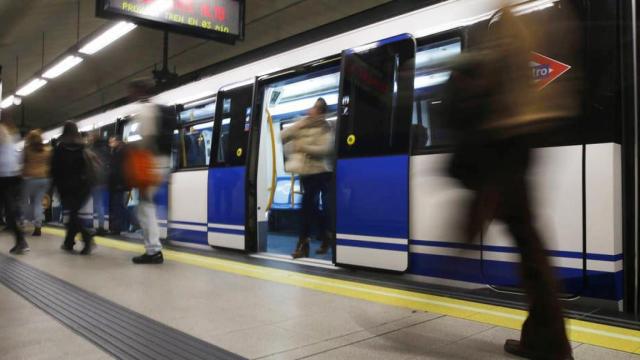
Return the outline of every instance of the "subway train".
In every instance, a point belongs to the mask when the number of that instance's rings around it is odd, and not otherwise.
[[[257,256],[290,261],[296,242],[303,188],[297,175],[285,171],[281,131],[300,119],[320,96],[328,102],[328,119],[336,127],[332,217],[335,221],[335,247],[326,255],[313,254],[320,242],[313,241],[310,258],[295,261],[313,266],[383,270],[393,277],[464,288],[483,287],[499,293],[518,292],[518,249],[499,220],[492,223],[476,245],[464,244],[458,231],[470,193],[448,175],[446,169],[456,134],[447,117],[446,85],[451,73],[450,61],[477,43],[504,2],[515,5],[514,12],[525,21],[540,25],[530,64],[537,90],[543,94],[570,82],[582,84],[576,91],[581,111],[548,134],[533,140],[535,161],[529,173],[536,220],[567,298],[601,299],[615,309],[632,311],[636,305],[637,285],[635,188],[634,137],[637,99],[633,91],[636,81],[634,50],[635,20],[624,1],[596,1],[538,0],[534,1],[454,0],[422,2],[422,6],[386,19],[350,29],[260,57],[156,95],[152,101],[175,107],[179,125],[174,133],[173,172],[156,199],[163,236],[173,243],[187,246],[237,250]],[[132,104],[101,112],[78,121],[81,131],[98,130],[103,138],[118,133],[126,143],[139,140]],[[81,213],[89,221],[96,217],[90,202]],[[46,140],[60,136],[60,127],[44,133]],[[57,221],[61,218],[58,202],[52,202]],[[136,205],[135,190],[129,195],[129,206]]]

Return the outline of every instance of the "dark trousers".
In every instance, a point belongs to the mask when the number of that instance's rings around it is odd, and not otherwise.
[[[520,265],[522,284],[527,296],[529,313],[521,332],[521,345],[530,351],[540,355],[542,359],[564,359],[572,352],[566,335],[562,309],[559,299],[558,284],[538,233],[533,224],[533,218],[525,175],[529,159],[528,149],[519,147],[515,144],[508,144],[504,147],[498,146],[492,149],[493,154],[488,157],[487,167],[493,166],[476,191],[476,195],[470,209],[467,231],[470,241],[483,231],[492,219],[496,218],[501,220],[506,224],[518,247],[521,255]]]
[[[79,211],[88,199],[89,194],[84,194],[81,196],[61,196],[63,208],[69,212],[68,214],[69,218],[67,223],[65,224],[66,230],[66,234],[64,242],[68,246],[74,246],[76,234],[80,233],[84,242],[89,242],[91,239],[91,234],[84,226],[79,216]]]
[[[20,194],[21,178],[19,177],[0,177],[0,199],[4,206],[6,221],[8,227],[14,234],[16,244],[25,240],[21,229],[18,225],[17,220],[19,215],[18,208],[18,194]]]
[[[124,194],[124,191],[112,190],[109,194],[109,227],[110,231],[118,233],[122,231],[126,213]]]
[[[310,175],[305,175],[300,177],[303,190],[302,205],[302,222],[300,230],[300,239],[304,239],[310,236],[313,224],[317,219],[318,225],[318,237],[324,241],[328,241],[330,237],[331,227],[329,216],[331,208],[329,192],[332,178],[332,173],[322,173]],[[322,209],[320,209],[320,199],[322,199]]]

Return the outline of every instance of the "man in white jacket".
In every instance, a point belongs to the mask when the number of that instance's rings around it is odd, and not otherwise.
[[[13,254],[19,255],[28,252],[30,249],[25,239],[22,231],[17,222],[18,209],[17,198],[16,194],[19,194],[21,168],[20,157],[16,147],[18,136],[14,126],[6,119],[0,122],[0,196],[5,207],[7,224],[9,229],[13,231],[15,238],[15,246],[9,251]]]

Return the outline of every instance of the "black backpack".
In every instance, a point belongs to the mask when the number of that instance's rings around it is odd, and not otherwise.
[[[159,106],[160,112],[160,124],[157,139],[157,149],[160,154],[170,156],[173,142],[174,132],[177,128],[177,115],[175,107],[171,106]]]

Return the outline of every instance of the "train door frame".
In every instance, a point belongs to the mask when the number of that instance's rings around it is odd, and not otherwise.
[[[336,138],[335,195],[336,221],[335,264],[342,266],[369,268],[399,272],[404,272],[409,268],[410,206],[409,184],[410,180],[410,132],[414,95],[416,41],[411,34],[402,34],[343,51],[340,83],[338,125]],[[370,108],[368,112],[377,111],[370,107],[357,108],[353,105],[360,99],[372,95],[376,91],[384,92],[385,97],[389,95],[388,118],[381,121],[389,127],[389,144],[377,143],[378,136],[374,136],[379,130],[365,130],[371,127],[356,120],[357,110]],[[366,65],[365,56],[374,56],[375,61],[382,59],[393,66],[392,73],[376,78],[369,74],[361,64]],[[387,209],[371,210],[384,204]],[[383,191],[376,191],[376,185],[385,187]],[[370,103],[381,103],[378,99]]]
[[[243,250],[247,250],[250,244],[248,232],[247,209],[247,169],[251,128],[255,78],[226,86],[218,90],[214,124],[213,143],[207,177],[208,196],[207,201],[207,241],[211,246]],[[229,132],[225,135],[229,136],[228,149],[221,149],[222,144],[220,140],[225,120],[228,120]],[[241,138],[235,133],[241,131]],[[236,101],[240,102],[240,106],[235,106]],[[220,159],[219,154],[223,154],[224,158]],[[222,197],[222,201],[217,200]]]
[[[247,240],[247,251],[254,252],[260,252],[259,235],[258,210],[258,165],[260,146],[264,99],[264,90],[268,85],[288,79],[303,75],[310,72],[316,72],[334,68],[338,69],[340,66],[341,57],[337,54],[329,56],[307,63],[273,73],[260,76],[256,78],[256,83],[254,89],[251,131],[250,133],[248,163],[246,187],[247,198],[246,202],[247,206],[247,228],[246,232]],[[334,245],[332,262],[335,263],[335,247]]]

